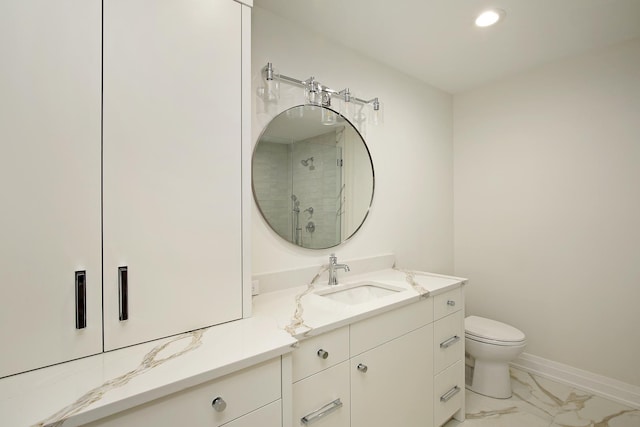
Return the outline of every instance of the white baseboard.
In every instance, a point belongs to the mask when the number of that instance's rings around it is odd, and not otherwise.
[[[638,409],[640,409],[640,387],[622,382],[611,378],[596,374],[526,353],[523,353],[521,356],[511,363],[512,367],[528,372],[586,391],[613,401]]]

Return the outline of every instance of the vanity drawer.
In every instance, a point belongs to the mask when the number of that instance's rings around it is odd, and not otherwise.
[[[452,417],[462,407],[465,388],[463,370],[463,361],[461,360],[436,376],[434,382],[434,395],[435,399],[434,408],[434,425],[439,426]]]
[[[346,326],[335,330],[300,342],[299,347],[292,353],[293,373],[293,383],[342,362],[349,358],[349,327]]]
[[[462,309],[463,305],[462,291],[461,287],[456,288],[434,297],[434,319],[436,320]]]
[[[254,427],[258,426],[263,427],[282,427],[282,400],[278,400],[274,402],[228,423],[223,425],[222,427]]]
[[[435,372],[438,373],[451,365],[457,361],[462,359],[464,355],[464,335],[462,311],[458,311],[436,321],[434,325],[434,350]]]
[[[207,382],[133,408],[86,425],[88,427],[173,427],[183,425],[217,427],[250,413],[281,398],[281,359],[277,358],[239,371],[212,381]],[[212,407],[213,401],[220,396],[226,404],[226,408],[219,411]]]
[[[304,425],[301,420],[304,416],[309,419],[308,424],[313,424],[313,427],[350,427],[350,389],[349,362],[346,361],[295,383],[292,387],[293,401],[293,426],[299,426]]]
[[[417,302],[370,318],[350,325],[350,351],[352,357],[389,341],[433,322],[433,298],[428,298]]]

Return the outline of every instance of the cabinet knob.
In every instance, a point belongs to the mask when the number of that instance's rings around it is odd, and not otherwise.
[[[330,354],[326,351],[322,349],[319,349],[317,352],[317,356],[323,359],[327,359],[329,355]]]
[[[221,397],[216,397],[212,402],[212,406],[217,412],[221,412],[225,410],[227,406],[227,405],[223,398]]]
[[[357,365],[357,369],[361,372],[366,373],[368,369],[369,368],[365,365],[361,363]]]
[[[447,305],[452,307],[456,305],[456,302],[453,300],[448,300],[447,303]]]

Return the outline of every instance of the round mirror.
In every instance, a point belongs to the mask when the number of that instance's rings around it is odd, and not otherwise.
[[[298,246],[313,249],[324,249],[338,245],[354,235],[367,217],[374,193],[374,174],[371,156],[361,135],[349,121],[329,108],[311,105],[295,106],[279,114],[267,126],[259,138],[253,153],[252,168],[252,181],[254,198],[262,215],[271,228],[281,237]]]

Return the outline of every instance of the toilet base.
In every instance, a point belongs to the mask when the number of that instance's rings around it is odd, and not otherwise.
[[[465,387],[474,392],[493,398],[506,399],[512,397],[512,392],[509,367],[508,362],[495,362],[479,360],[476,357],[471,384]]]

